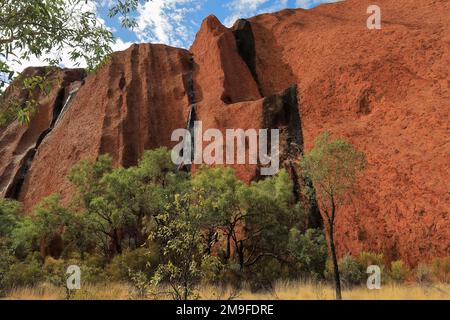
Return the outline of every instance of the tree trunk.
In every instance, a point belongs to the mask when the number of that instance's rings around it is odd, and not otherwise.
[[[244,268],[244,246],[242,240],[241,240],[236,243],[236,246],[239,262],[241,272]]]
[[[341,289],[340,275],[339,270],[334,241],[334,221],[331,219],[328,220],[329,224],[329,244],[332,257],[333,264],[334,270],[335,287],[336,291],[336,300],[342,300]]]
[[[227,263],[228,262],[231,256],[231,232],[228,232],[227,236],[226,251],[226,255],[225,259]]]
[[[186,280],[184,283],[184,295],[183,300],[186,300],[187,302],[188,298],[188,285]]]
[[[113,243],[114,249],[115,249],[117,254],[122,254],[122,250],[121,243],[118,232],[116,229],[114,229],[113,234]]]

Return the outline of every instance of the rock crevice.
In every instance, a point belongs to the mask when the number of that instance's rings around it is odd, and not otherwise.
[[[0,135],[0,145],[7,143],[2,150],[2,156],[8,154],[12,155],[11,161],[0,176],[0,180],[2,188],[1,193],[3,197],[19,200],[22,188],[30,168],[37,152],[44,140],[52,131],[61,115],[64,107],[67,107],[71,98],[76,92],[72,87],[73,85],[78,86],[86,75],[84,71],[80,69],[66,70],[55,70],[51,74],[46,76],[49,83],[55,84],[60,83],[60,87],[56,86],[47,94],[35,93],[33,99],[37,100],[38,110],[37,115],[34,117],[29,125],[21,125],[16,121],[6,127]],[[23,76],[44,76],[48,72],[43,68],[29,68],[23,72]],[[29,99],[28,94],[18,98],[23,101]],[[45,127],[46,122],[48,127]]]

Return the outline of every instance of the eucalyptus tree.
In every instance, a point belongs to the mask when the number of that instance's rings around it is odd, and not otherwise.
[[[353,145],[342,139],[338,139],[332,140],[329,132],[325,132],[317,138],[313,149],[303,157],[301,165],[304,172],[312,181],[319,200],[321,210],[328,224],[328,241],[334,269],[335,284],[336,290],[336,298],[341,300],[341,286],[339,270],[334,239],[335,233],[335,223],[339,206],[348,201],[348,192],[356,187],[357,180],[359,173],[366,167],[366,158],[363,152],[356,150]]]

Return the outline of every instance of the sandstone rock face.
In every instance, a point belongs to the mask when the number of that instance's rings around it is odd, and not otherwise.
[[[349,252],[357,254],[362,250],[383,252],[388,259],[400,258],[413,265],[420,261],[450,253],[450,200],[448,190],[448,131],[450,108],[450,3],[446,1],[377,1],[382,13],[382,30],[367,30],[367,8],[373,1],[355,0],[320,6],[310,11],[298,10],[285,10],[275,14],[263,15],[250,19],[255,38],[257,55],[256,66],[258,78],[264,94],[276,92],[294,81],[298,85],[305,146],[310,149],[317,134],[327,130],[337,137],[344,137],[367,154],[369,164],[350,203],[340,209],[337,225],[337,247],[340,255]]]
[[[85,72],[81,69],[65,69],[51,72],[47,79],[52,88],[50,92],[46,95],[35,89],[31,97],[27,89],[20,89],[22,85],[14,83],[6,93],[7,101],[14,101],[19,104],[23,103],[28,99],[34,99],[37,103],[38,112],[32,119],[29,125],[21,125],[17,120],[13,122],[5,128],[0,129],[0,196],[5,197],[18,198],[23,184],[38,148],[50,132],[55,123],[63,105],[63,101],[68,97],[71,84],[79,82],[86,76]],[[23,73],[24,77],[44,76],[47,72],[46,68],[28,68]],[[18,89],[10,90],[14,86]]]
[[[95,159],[101,154],[110,153],[116,165],[135,165],[144,150],[164,146],[172,147],[171,132],[178,128],[190,127],[193,120],[201,120],[204,128],[237,129],[279,128],[281,133],[281,162],[295,182],[298,200],[305,201],[299,191],[305,183],[295,165],[295,159],[305,150],[310,149],[316,136],[327,129],[333,136],[345,138],[367,154],[369,164],[348,204],[339,208],[336,230],[338,255],[363,251],[383,252],[389,260],[401,258],[411,265],[450,253],[450,230],[448,180],[448,131],[450,107],[450,3],[446,0],[423,0],[376,1],[382,11],[382,30],[367,30],[367,8],[372,1],[351,0],[322,6],[310,10],[287,10],[239,21],[229,30],[212,16],[205,19],[190,51],[159,45],[142,44],[114,54],[111,60],[96,73],[88,76],[78,91],[72,95],[85,75],[80,70],[60,70],[51,77],[65,80],[47,97],[40,98],[40,112],[27,127],[14,123],[0,130],[0,184],[2,195],[19,198],[29,210],[43,197],[59,191],[67,201],[72,195],[71,187],[65,178],[71,167],[82,159]],[[259,178],[261,165],[233,165],[240,179],[248,182]],[[308,203],[312,227],[321,225],[315,203]],[[30,150],[36,154],[29,158],[25,157]]]

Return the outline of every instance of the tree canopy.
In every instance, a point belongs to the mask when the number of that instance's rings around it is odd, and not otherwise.
[[[303,157],[301,165],[304,173],[312,180],[320,204],[321,210],[327,218],[328,228],[328,239],[333,265],[335,279],[336,299],[342,299],[341,292],[341,284],[339,268],[334,240],[334,228],[338,205],[345,203],[348,199],[348,192],[356,187],[357,178],[366,165],[366,158],[364,153],[357,150],[348,142],[342,139],[331,139],[330,132],[325,132],[316,138],[314,148],[307,154]]]
[[[364,153],[356,150],[352,144],[342,139],[331,139],[330,132],[325,132],[315,140],[314,148],[307,154],[304,157],[301,165],[305,173],[312,180],[322,208],[327,214],[331,213],[333,204],[338,205],[346,200],[346,193],[354,188],[359,174],[366,167],[366,158]]]
[[[83,59],[87,64],[88,68],[93,68],[104,59],[104,57],[111,53],[111,46],[114,40],[112,33],[100,22],[93,9],[86,5],[86,0],[35,0],[31,1],[13,0],[5,0],[0,3],[0,71],[3,75],[0,85],[6,84],[14,75],[11,65],[15,62],[17,63],[32,56],[40,56],[51,53],[53,58],[49,58],[47,62],[51,65],[58,65],[61,61],[61,56],[64,50],[68,50],[71,60],[78,64]]]
[[[320,279],[325,269],[326,251],[322,230],[307,230],[307,219],[301,205],[295,203],[292,183],[286,171],[282,170],[275,176],[248,185],[239,180],[231,168],[199,168],[194,175],[178,170],[171,160],[170,152],[166,147],[145,152],[137,166],[113,168],[111,156],[101,155],[96,161],[84,160],[74,166],[68,177],[75,188],[74,201],[65,205],[58,194],[51,195],[40,202],[29,216],[21,216],[21,206],[15,201],[0,201],[0,231],[4,240],[0,253],[19,261],[34,259],[33,266],[39,263],[33,257],[37,254],[47,261],[47,257],[64,258],[79,257],[83,265],[93,256],[101,259],[103,269],[109,269],[135,283],[141,293],[148,292],[177,299],[196,298],[196,287],[201,284],[216,283],[238,287],[247,281],[256,289],[270,288],[272,281],[281,278],[293,278],[310,275]],[[148,260],[147,264],[136,266],[136,261]],[[6,273],[12,272],[6,264]]]

